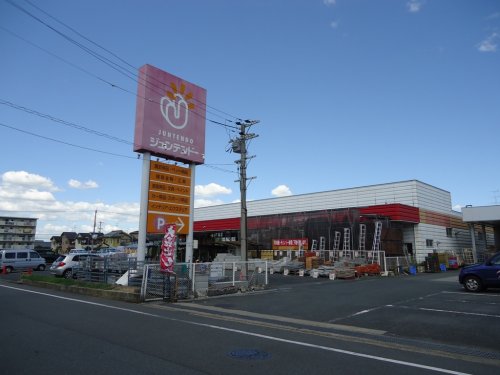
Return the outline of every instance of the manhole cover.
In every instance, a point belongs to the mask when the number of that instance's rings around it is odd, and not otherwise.
[[[238,349],[240,350],[235,350],[230,352],[228,355],[233,358],[237,359],[248,360],[264,360],[270,358],[270,354],[264,351],[262,351],[254,349]]]

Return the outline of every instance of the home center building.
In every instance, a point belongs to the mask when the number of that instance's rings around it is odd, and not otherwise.
[[[461,213],[452,210],[450,192],[416,180],[398,182],[251,201],[247,202],[248,258],[261,257],[263,252],[287,250],[330,250],[345,246],[352,250],[361,249],[371,250],[377,226],[381,225],[380,246],[387,256],[406,255],[413,256],[417,262],[422,262],[429,253],[459,251],[472,246],[469,226],[463,222]],[[195,259],[206,260],[213,259],[217,253],[230,252],[238,256],[241,209],[240,202],[222,205],[197,208],[194,214],[194,237],[199,245],[194,254]]]

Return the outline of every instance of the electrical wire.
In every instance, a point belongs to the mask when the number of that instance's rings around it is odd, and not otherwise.
[[[128,78],[146,87],[147,87],[147,84],[142,83],[134,77],[138,68],[132,65],[121,58],[119,56],[91,40],[71,27],[59,20],[37,6],[26,0],[26,2],[56,21],[69,29],[81,37],[115,57],[133,69],[135,70],[133,71],[118,64],[104,56],[92,50],[49,24],[19,5],[14,3],[10,0],[5,0],[6,2],[50,29],[71,43],[75,45],[97,59]],[[206,103],[204,103],[196,98],[191,98],[207,107],[230,116],[236,119],[241,120],[239,117],[234,116],[210,106]],[[160,81],[154,77],[148,77],[165,86],[166,83]],[[207,112],[218,117],[224,118],[224,117],[206,110]],[[155,86],[156,88],[164,90],[163,87]],[[225,119],[226,121],[233,122],[232,120]],[[160,94],[162,93],[158,92],[156,93]]]
[[[0,126],[2,126],[6,128],[27,134],[44,139],[63,144],[78,148],[109,155],[126,158],[133,159],[137,159],[137,157],[135,157],[119,154],[109,152],[78,145],[71,143],[44,136],[17,128],[0,122]]]
[[[157,104],[161,104],[159,102],[151,100],[141,96],[137,93],[129,90],[120,86],[92,73],[85,69],[39,46],[32,42],[9,30],[2,26],[0,26],[0,29],[18,38],[28,44],[34,47],[39,49],[53,57],[83,72],[100,81],[105,83],[113,88],[116,88],[127,93],[139,98],[153,102]],[[197,116],[202,118],[202,119],[214,124],[219,125],[227,129],[231,132],[235,132],[237,128],[231,125],[224,124],[218,121],[212,120],[201,114],[191,109],[190,112]]]
[[[111,135],[88,128],[83,126],[57,118],[47,114],[42,113],[26,107],[18,105],[0,98],[0,104],[8,106],[15,109],[23,111],[27,113],[41,117],[64,125],[96,135],[102,137],[115,141],[131,145],[134,143]]]
[[[132,75],[136,73],[120,66],[116,63],[92,50],[48,24],[25,9],[9,0],[5,0],[11,5],[44,25],[68,41],[74,44],[107,65],[140,84]],[[7,101],[2,101],[1,104],[8,105],[14,108],[66,125],[117,141],[129,144],[134,144],[125,140],[72,123],[54,117],[25,107],[19,106]],[[87,74],[113,87],[132,94],[138,96],[137,94],[131,92],[96,75],[66,60],[6,29],[0,25],[0,27],[5,31],[19,38],[25,42],[37,48]],[[91,40],[68,25],[60,21],[29,1],[24,0],[29,4],[37,9],[49,17],[55,20],[86,40],[104,50],[132,68],[137,69],[117,55]],[[29,132],[4,124],[0,125],[28,134],[68,145],[93,151],[107,154],[135,159],[134,157],[116,154],[81,146]],[[195,114],[214,124],[224,127],[228,131],[234,132],[237,127],[229,125],[213,120],[207,118],[194,111],[191,111]],[[235,172],[229,171],[206,164],[201,165],[208,167],[231,173]],[[232,117],[241,120],[240,118],[231,115],[225,112],[209,106],[203,102],[207,106]],[[233,122],[232,120],[224,119],[226,121]],[[155,79],[158,82],[165,84],[165,83]]]
[[[104,154],[136,160],[141,158],[120,154],[118,154],[91,148],[63,141],[57,139],[44,136],[17,128],[0,122],[0,126],[23,133],[27,134],[44,139],[74,147]],[[227,173],[236,173],[233,171],[217,167],[217,165],[231,165],[229,164],[201,164],[201,166],[212,169]],[[120,142],[131,144],[133,143],[117,138]],[[98,133],[100,132],[89,131],[92,133]],[[116,138],[114,137],[110,136],[110,139]]]

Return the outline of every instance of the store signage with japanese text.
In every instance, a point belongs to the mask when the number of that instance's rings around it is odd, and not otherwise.
[[[204,164],[205,155],[206,90],[189,82],[150,65],[144,65],[139,69],[134,146],[134,152],[149,152],[153,155],[187,163]]]
[[[150,176],[148,198],[148,208],[147,233],[163,233],[166,224],[177,224],[177,234],[188,234],[190,209],[191,191],[191,170],[187,168],[159,162],[151,161],[150,166]]]
[[[272,242],[272,249],[275,250],[308,250],[308,239],[306,238],[301,238],[297,239],[273,239]]]

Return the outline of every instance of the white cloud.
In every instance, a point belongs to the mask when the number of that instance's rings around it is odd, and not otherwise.
[[[195,188],[195,195],[201,197],[212,197],[214,196],[224,194],[222,195],[227,195],[232,193],[232,190],[223,186],[219,185],[215,183],[211,183],[207,185],[196,185]]]
[[[271,192],[273,196],[280,197],[288,196],[292,195],[292,193],[290,189],[285,185],[280,185],[275,188]]]
[[[422,6],[423,5],[421,1],[416,0],[412,0],[406,3],[408,11],[412,13],[416,13],[420,11]]]
[[[6,215],[18,217],[30,217],[38,219],[36,239],[48,240],[53,236],[58,236],[64,231],[87,232],[92,231],[95,211],[97,210],[97,226],[102,225],[102,231],[106,233],[115,229],[119,229],[129,232],[138,230],[138,225],[140,206],[138,202],[106,204],[101,202],[69,201],[59,201],[52,192],[60,191],[49,178],[26,172],[9,171],[1,175],[0,186],[0,215]],[[89,181],[80,186],[92,187],[95,182]]]
[[[323,0],[323,3],[327,6],[334,6],[336,4],[336,0]]]
[[[32,187],[49,190],[50,191],[59,191],[59,190],[50,179],[36,174],[29,173],[25,171],[9,171],[2,174],[2,183],[5,185],[12,185],[22,187]]]
[[[78,189],[91,189],[98,188],[98,184],[94,181],[92,180],[88,180],[88,181],[83,183],[77,180],[71,179],[68,181],[68,185],[73,188]]]
[[[330,27],[334,29],[338,28],[338,23],[337,21],[333,21],[330,23]]]
[[[455,211],[461,212],[462,207],[464,207],[463,205],[457,204],[455,205],[451,208]]]
[[[480,52],[496,52],[497,48],[497,42],[496,42],[500,36],[498,33],[495,32],[489,36],[478,44],[477,47]]]

